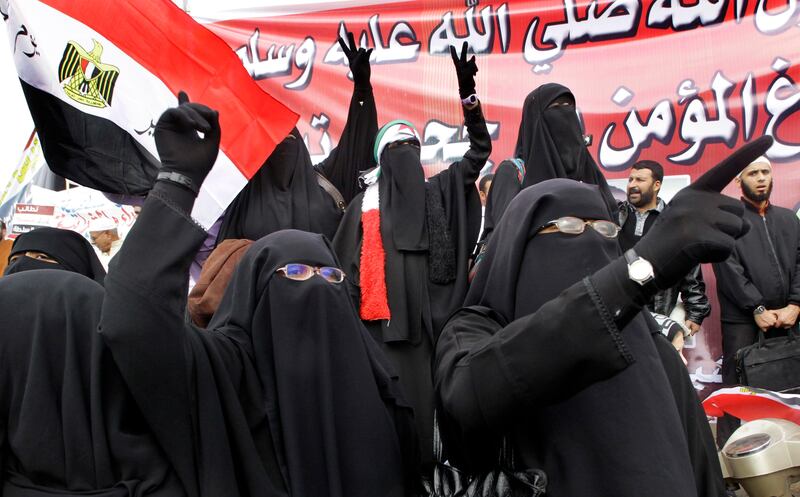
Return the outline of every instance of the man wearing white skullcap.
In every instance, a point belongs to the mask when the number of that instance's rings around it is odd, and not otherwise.
[[[122,243],[122,239],[120,239],[116,223],[112,220],[107,218],[100,218],[90,223],[90,235],[92,244],[96,247],[97,254],[103,266],[108,270],[108,265],[113,256],[120,250]]]
[[[770,197],[774,182],[772,165],[763,155],[751,163],[736,178],[736,184],[740,186],[745,212],[744,218],[751,224],[750,231],[736,241],[735,249],[727,261],[714,265],[717,282],[718,297],[721,309],[723,356],[722,375],[724,384],[728,386],[739,383],[736,372],[735,356],[736,351],[757,341],[759,333],[765,333],[767,338],[777,335],[786,335],[787,329],[796,327],[800,305],[800,220],[791,210],[771,204]],[[722,446],[738,425],[737,419],[727,416],[718,422],[718,446]]]

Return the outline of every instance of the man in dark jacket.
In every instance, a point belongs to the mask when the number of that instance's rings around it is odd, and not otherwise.
[[[647,160],[642,160],[633,165],[628,180],[627,201],[620,204],[619,215],[619,223],[622,229],[619,235],[619,241],[624,252],[630,249],[645,235],[656,221],[666,205],[658,195],[663,179],[663,168],[658,162]],[[677,285],[658,292],[647,306],[651,312],[669,316],[676,307],[678,297],[680,293],[686,312],[684,326],[692,335],[700,330],[701,323],[710,313],[710,305],[705,292],[705,286],[699,266],[695,266]],[[667,336],[674,344],[676,340],[682,342],[683,337],[672,334]]]
[[[722,376],[725,385],[738,384],[734,358],[737,350],[756,342],[759,331],[766,333],[767,337],[786,333],[785,329],[796,326],[800,305],[800,220],[791,210],[773,205],[769,201],[773,185],[772,170],[768,159],[761,157],[749,165],[735,180],[742,190],[741,200],[745,207],[745,218],[751,224],[751,230],[737,241],[733,252],[727,261],[714,265],[721,311],[723,355]],[[718,423],[718,444],[722,445],[738,425],[738,420],[727,416]]]

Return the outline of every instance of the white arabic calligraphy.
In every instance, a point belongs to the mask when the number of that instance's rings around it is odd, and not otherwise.
[[[414,62],[418,57],[421,43],[417,41],[415,32],[409,24],[402,21],[398,22],[393,26],[387,43],[384,42],[379,23],[379,14],[370,17],[368,22],[369,32],[374,49],[370,58],[370,63],[377,64],[404,62]],[[348,61],[338,42],[334,41],[322,61],[327,64],[348,66]],[[363,48],[369,48],[367,31],[362,31],[358,39],[358,47]],[[344,21],[341,21],[339,27],[339,36],[346,40],[348,30]],[[352,79],[352,74],[347,75]]]
[[[633,108],[628,114],[623,124],[631,143],[630,147],[618,148],[611,145],[611,137],[616,127],[616,123],[610,123],[603,134],[599,152],[599,159],[603,167],[613,171],[626,169],[638,159],[640,151],[650,145],[654,139],[667,144],[673,135],[675,118],[671,102],[665,98],[655,106],[648,117],[646,124],[641,121],[637,110]]]
[[[465,12],[464,17],[468,33],[464,36],[459,36],[455,27],[453,15],[451,11],[444,14],[438,26],[432,31],[429,41],[429,53],[438,55],[449,54],[449,46],[460,47],[465,40],[474,54],[486,54],[491,53],[494,41],[495,24],[500,38],[501,49],[504,53],[508,50],[510,23],[507,4],[503,4],[494,14],[491,6],[484,7],[480,12],[482,29],[478,29],[477,22],[476,8],[471,7]]]
[[[542,49],[537,46],[536,33],[540,18],[534,17],[526,33],[523,55],[526,62],[539,67],[537,72],[549,71],[551,63],[562,55],[568,44],[576,44],[588,41],[596,41],[613,37],[631,36],[635,33],[640,17],[640,2],[636,0],[614,0],[598,14],[598,0],[592,0],[587,7],[585,19],[579,19],[576,0],[564,0],[565,22],[551,24],[544,28],[541,39],[542,43],[552,47]]]
[[[718,117],[710,121],[705,103],[699,96],[695,96],[689,102],[683,115],[680,128],[680,137],[686,143],[691,145],[681,153],[668,157],[670,161],[681,164],[693,164],[698,160],[702,153],[706,144],[717,142],[724,142],[731,148],[735,143],[738,125],[730,116],[726,99],[733,90],[735,84],[727,79],[718,71],[714,76],[711,87],[714,94]]]
[[[469,150],[470,145],[466,126],[460,125],[450,125],[437,120],[432,120],[425,124],[423,142],[420,153],[420,159],[423,164],[440,161],[448,163],[458,160]],[[496,140],[499,135],[500,123],[487,121],[486,124],[491,138]]]

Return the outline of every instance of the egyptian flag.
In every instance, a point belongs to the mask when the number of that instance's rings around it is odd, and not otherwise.
[[[298,116],[262,90],[244,70],[240,60],[222,40],[193,20],[168,0],[9,0],[4,14],[17,71],[50,169],[82,185],[111,193],[142,196],[150,189],[160,166],[153,134],[156,121],[167,108],[177,106],[177,93],[184,89],[193,100],[219,111],[222,137],[218,159],[202,188],[192,216],[205,227],[210,227],[277,145],[292,130]]]

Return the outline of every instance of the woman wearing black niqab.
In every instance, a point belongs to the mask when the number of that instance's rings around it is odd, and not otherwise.
[[[177,184],[161,180],[154,187],[114,263],[107,284],[100,330],[143,414],[171,461],[180,467],[182,478],[194,484],[192,496],[240,495],[362,497],[407,495],[403,461],[415,459],[412,414],[398,393],[397,379],[391,374],[357,318],[345,286],[313,274],[305,282],[288,279],[282,269],[292,262],[316,267],[339,267],[323,236],[294,230],[276,232],[254,243],[240,262],[210,325],[204,330],[184,322],[189,267],[194,253],[207,234],[189,218],[195,194]],[[199,185],[213,165],[220,137],[213,110],[183,100],[180,106],[163,114],[156,129],[156,142],[166,169],[193,176]],[[203,140],[186,123],[184,114],[201,115],[208,124]],[[182,151],[195,150],[201,157],[184,158]],[[169,237],[171,244],[157,243]]]
[[[0,316],[4,317],[0,331],[0,495],[7,497],[32,497],[86,495],[102,497],[180,497],[188,495],[147,426],[100,336],[96,333],[103,297],[103,288],[98,284],[73,272],[32,270],[0,279]]]
[[[506,434],[524,468],[543,468],[548,478],[548,496],[596,495],[604,490],[617,497],[640,495],[644,492],[651,496],[694,496],[694,488],[676,476],[692,470],[686,463],[688,449],[677,424],[678,414],[645,321],[639,316],[624,328],[598,332],[604,322],[594,308],[581,309],[573,302],[561,311],[587,319],[582,329],[563,334],[558,342],[549,337],[535,348],[520,346],[512,357],[506,358],[512,368],[522,359],[535,364],[549,361],[551,373],[574,366],[574,375],[540,378],[536,400],[543,403],[530,411],[519,405],[518,420]],[[477,345],[487,334],[466,331],[481,322],[495,334],[508,324],[512,327],[532,318],[539,309],[587,275],[600,269],[621,255],[615,238],[606,238],[587,225],[583,234],[538,233],[538,228],[567,215],[586,220],[610,219],[597,187],[566,180],[551,180],[523,191],[512,201],[493,236],[465,303],[468,307],[450,320],[437,346],[437,382],[448,416],[459,415],[452,411],[452,398],[459,395],[448,382],[454,357]],[[574,365],[569,362],[590,347],[593,361]],[[490,411],[498,407],[491,402],[482,408]],[[586,384],[588,375],[593,380],[587,388],[575,388]],[[499,379],[480,378],[488,385]],[[532,328],[527,334],[542,333]]]
[[[692,388],[684,370],[680,376],[675,353],[641,310],[652,294],[678,280],[697,263],[726,259],[747,226],[742,219],[743,206],[718,192],[753,159],[772,144],[771,138],[765,137],[743,147],[678,194],[657,229],[665,231],[644,238],[622,258],[615,238],[617,231],[598,187],[562,179],[550,180],[522,191],[510,204],[487,246],[487,250],[462,309],[451,316],[436,345],[434,373],[443,438],[450,462],[469,471],[484,471],[497,465],[498,448],[503,437],[513,446],[517,469],[544,469],[548,482],[547,494],[556,497],[595,495],[622,497],[724,496],[725,491],[709,428],[696,399],[685,393]],[[650,267],[647,277],[631,270],[628,261]]]
[[[35,269],[57,269],[71,271],[81,274],[102,284],[107,274],[91,245],[84,237],[74,231],[48,227],[43,227],[20,235],[16,238],[9,254],[9,263],[4,274],[8,275],[23,271]],[[45,254],[51,261],[45,261],[26,256],[27,252]]]
[[[617,211],[617,204],[605,179],[591,155],[584,141],[580,123],[576,114],[575,99],[568,87],[555,83],[547,83],[537,88],[528,95],[524,102],[515,153],[515,157],[524,160],[526,171],[523,188],[530,186],[549,179],[564,178],[598,185],[611,214]]]
[[[333,241],[334,248],[348,276],[347,281],[361,318],[375,340],[379,343],[399,374],[403,389],[414,409],[424,466],[433,463],[433,393],[430,367],[433,343],[448,316],[461,305],[468,286],[468,264],[480,226],[480,200],[474,184],[491,151],[491,141],[480,105],[476,98],[473,103],[462,108],[471,146],[463,158],[426,181],[420,161],[420,137],[410,122],[398,120],[390,122],[381,129],[375,142],[375,157],[380,166],[367,181],[369,185],[349,206]],[[477,70],[473,59],[467,63],[465,46],[460,60],[454,54],[461,97],[474,96],[474,75]]]
[[[340,38],[340,43],[348,58],[354,78],[354,88],[345,125],[338,145],[323,162],[314,166],[302,136],[296,128],[280,143],[227,209],[217,237],[217,244],[227,239],[247,239],[256,240],[279,229],[297,229],[325,235],[329,239],[333,238],[346,206],[359,191],[358,178],[360,171],[373,167],[372,148],[377,129],[377,112],[370,77],[369,58],[372,50],[357,49],[352,34],[348,33],[350,40],[349,48]]]

